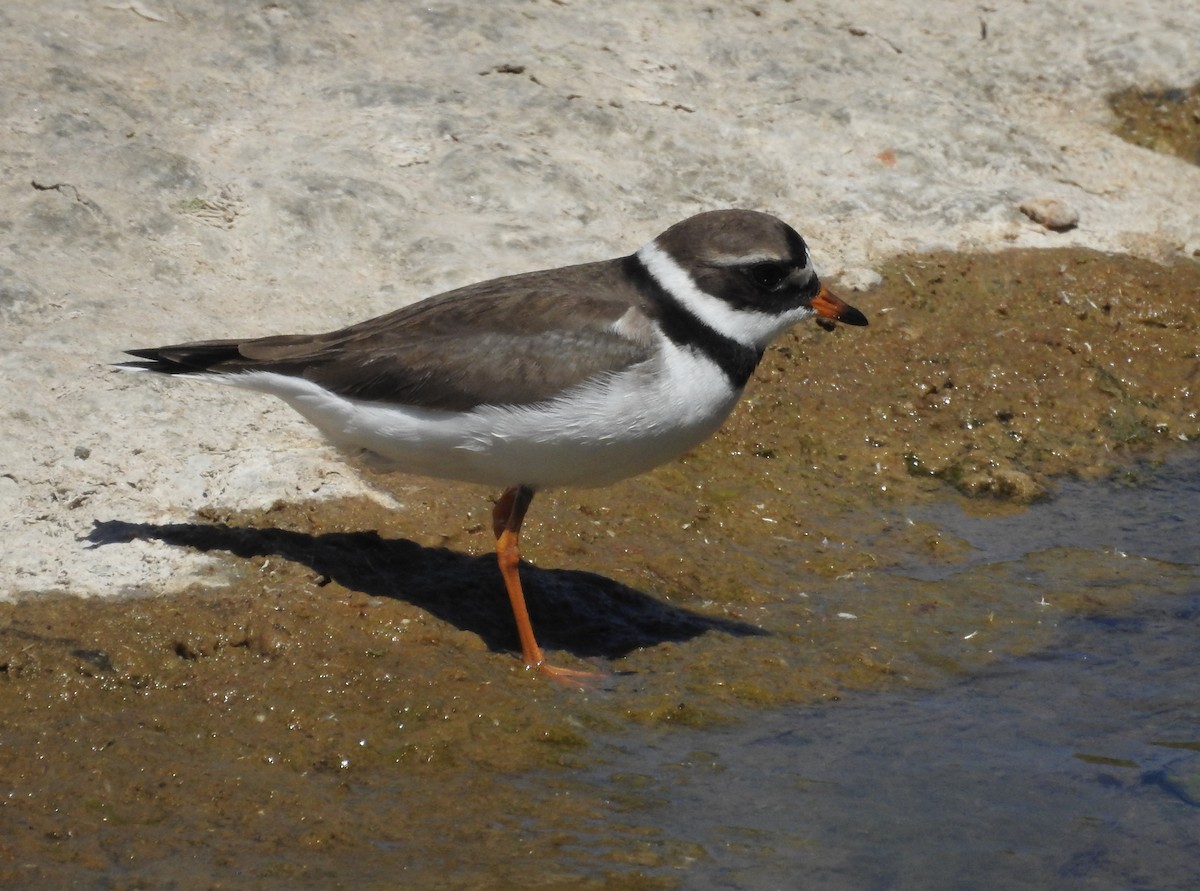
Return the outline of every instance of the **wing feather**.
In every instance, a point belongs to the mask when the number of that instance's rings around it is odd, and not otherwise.
[[[623,279],[618,260],[495,279],[450,292],[340,330],[316,335],[280,335],[248,340],[227,339],[129,351],[144,361],[129,365],[167,373],[230,373],[264,370],[309,379],[334,392],[358,399],[396,402],[432,409],[465,410],[480,404],[530,404],[549,400],[565,389],[598,376],[614,373],[651,358],[654,346],[646,325],[629,324],[629,314],[641,315],[640,295]]]

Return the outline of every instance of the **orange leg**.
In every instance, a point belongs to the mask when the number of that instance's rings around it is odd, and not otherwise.
[[[519,539],[521,526],[534,495],[534,490],[524,486],[517,486],[506,490],[496,504],[493,511],[493,529],[497,540],[496,547],[498,563],[512,607],[526,667],[533,668],[557,680],[569,683],[579,683],[579,679],[599,676],[592,673],[554,667],[545,663],[542,651],[536,641],[529,616],[519,576]]]
[[[534,493],[530,488],[517,486],[506,490],[495,506],[493,513],[493,528],[497,539],[496,548],[499,566],[510,600],[516,622],[524,660],[527,667],[540,667],[544,661],[542,651],[536,642],[524,597],[518,570],[520,557],[519,546],[520,529],[525,515],[532,501]]]

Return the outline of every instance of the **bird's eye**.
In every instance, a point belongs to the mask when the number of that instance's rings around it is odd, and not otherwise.
[[[782,264],[771,262],[762,262],[749,267],[749,273],[754,282],[763,288],[772,289],[777,287],[787,277],[787,270]]]

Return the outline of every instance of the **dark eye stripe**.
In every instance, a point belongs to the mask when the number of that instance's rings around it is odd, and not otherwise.
[[[761,262],[749,267],[748,272],[753,281],[760,286],[770,289],[776,288],[784,281],[788,274],[787,268],[781,264],[772,262]]]

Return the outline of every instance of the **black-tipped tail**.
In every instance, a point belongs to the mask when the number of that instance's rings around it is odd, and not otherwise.
[[[239,341],[212,341],[155,348],[134,349],[125,351],[128,355],[136,357],[141,361],[119,363],[118,367],[168,374],[195,374],[225,371],[228,363],[240,360]]]

